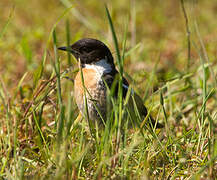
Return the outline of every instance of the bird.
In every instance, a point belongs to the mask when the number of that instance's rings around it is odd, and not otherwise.
[[[88,118],[93,122],[101,122],[106,120],[107,110],[107,106],[108,102],[107,98],[109,91],[107,90],[114,86],[114,98],[117,98],[118,90],[118,83],[114,83],[117,76],[119,76],[119,73],[115,66],[114,59],[110,50],[104,43],[99,40],[91,38],[84,38],[77,41],[73,45],[60,47],[58,49],[63,51],[67,51],[71,53],[75,58],[78,62],[79,66],[79,70],[74,80],[74,95],[76,103],[80,112],[80,116],[84,117],[88,111]],[[140,117],[145,118],[148,114],[147,110],[140,96],[131,89],[130,96],[134,98],[128,98],[128,109],[132,119],[136,119],[135,104],[138,111]],[[129,84],[127,80],[123,77],[122,82],[122,86],[123,98],[125,99],[129,88]],[[155,121],[150,115],[149,117],[153,126],[156,126],[156,128],[162,128],[163,125]],[[86,113],[86,105],[88,110]]]

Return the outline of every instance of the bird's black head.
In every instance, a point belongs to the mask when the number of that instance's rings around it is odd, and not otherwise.
[[[89,38],[85,38],[75,42],[75,43],[68,47],[60,47],[57,49],[71,52],[77,60],[80,60],[81,64],[82,65],[86,64],[90,64],[94,63],[103,59],[105,59],[112,65],[114,64],[112,55],[109,49],[105,44],[98,40]]]

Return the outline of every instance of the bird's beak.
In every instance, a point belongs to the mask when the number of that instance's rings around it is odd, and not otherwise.
[[[64,51],[66,51],[73,52],[72,48],[69,46],[67,47],[60,47],[57,49]]]
[[[60,50],[66,51],[68,49],[65,47],[58,47],[59,51]]]
[[[70,53],[77,59],[79,57],[79,53],[75,48],[74,50],[71,46],[68,46],[64,47],[60,47],[57,49],[64,51],[66,51]]]

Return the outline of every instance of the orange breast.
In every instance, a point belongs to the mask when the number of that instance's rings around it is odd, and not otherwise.
[[[83,105],[84,87],[83,89],[84,86],[88,91],[90,93],[97,87],[96,72],[94,69],[89,69],[83,68],[82,70],[83,74],[84,84],[83,86],[82,79],[81,75],[80,70],[77,74],[75,78],[74,85],[74,91],[76,102],[80,110],[81,110],[81,106]]]
[[[97,85],[96,72],[94,69],[89,69],[83,68],[82,70],[83,74],[84,84],[87,89],[94,89],[96,86]],[[79,94],[80,92],[83,96],[83,86],[81,74],[82,73],[78,72],[75,78],[75,91],[79,91]]]
[[[79,71],[75,78],[74,85],[74,93],[76,102],[78,107],[82,114],[85,114],[84,95],[84,86],[87,91],[86,94],[87,99],[88,109],[89,116],[92,120],[99,119],[99,115],[95,107],[96,105],[100,111],[100,112],[104,117],[104,115],[106,111],[106,88],[102,82],[101,76],[93,69],[82,68],[82,73],[83,71],[84,85],[83,85],[82,81],[81,74]]]

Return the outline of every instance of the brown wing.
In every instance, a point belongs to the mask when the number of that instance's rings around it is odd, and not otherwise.
[[[135,111],[135,108],[139,109],[138,110],[139,114],[142,119],[146,117],[147,115],[147,110],[142,99],[141,99],[139,95],[132,91],[128,102],[127,104],[129,112],[132,118],[133,119],[137,119]],[[115,71],[104,75],[103,78],[107,84],[109,88],[114,88],[114,96],[117,97],[118,95],[118,78],[114,78],[119,75],[117,71]],[[129,88],[129,84],[125,78],[123,78],[123,98],[125,99],[126,96]],[[153,127],[155,124],[155,120],[150,116],[149,116],[151,120]],[[164,126],[159,123],[158,122],[156,128],[161,128]],[[135,106],[136,104],[136,107]]]
[[[148,113],[143,101],[140,96],[136,93],[135,92],[131,92],[131,95],[127,104],[128,105],[128,109],[130,114],[133,120],[134,119],[138,119],[138,113],[136,113],[136,109],[137,109],[142,120],[146,117]],[[156,122],[152,117],[150,114],[149,117],[151,121],[153,127],[154,127]],[[165,127],[161,124],[157,122],[156,127],[157,128],[162,128]],[[150,122],[149,120],[148,122]]]

